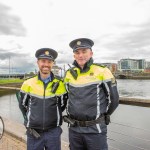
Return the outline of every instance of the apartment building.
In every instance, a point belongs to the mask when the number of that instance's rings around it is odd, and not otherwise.
[[[146,67],[146,63],[145,59],[132,59],[126,58],[128,59],[122,59],[119,61],[118,62],[118,69],[119,71],[123,71],[124,73],[124,71],[139,72],[144,71],[145,67]]]

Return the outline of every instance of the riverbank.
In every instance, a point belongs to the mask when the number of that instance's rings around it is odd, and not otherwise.
[[[7,79],[9,78],[0,78],[0,84],[4,84],[15,83],[21,83],[25,80],[22,79],[14,78]]]
[[[134,98],[120,97],[119,99],[119,103],[122,104],[128,105],[139,106],[146,107],[150,107],[150,100],[144,99]]]
[[[126,79],[139,80],[150,80],[150,76],[129,76],[122,75],[114,77],[117,79]]]
[[[0,86],[7,87],[13,87],[20,88],[23,82],[10,83],[1,83],[0,81]]]
[[[16,90],[19,90],[24,80],[18,79],[0,79],[0,87],[8,87],[6,89],[4,88],[0,88],[0,95],[3,96],[9,94],[7,93],[11,94],[15,93]]]
[[[121,73],[123,74],[119,73],[121,74],[114,74],[115,78],[118,79],[128,79],[139,80],[137,79],[142,80],[150,80],[150,74],[127,74],[123,73],[125,74]]]
[[[17,90],[20,90],[20,88],[22,84],[23,83],[9,83],[1,84],[0,82],[0,96],[4,96],[8,94],[12,94],[16,93]]]

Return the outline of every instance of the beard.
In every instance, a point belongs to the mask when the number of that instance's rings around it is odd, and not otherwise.
[[[44,75],[51,73],[49,72],[45,72],[41,71],[42,74],[46,74]]]
[[[50,67],[42,67],[41,69],[40,67],[40,71],[42,74],[46,74],[45,75],[50,73],[51,69]]]

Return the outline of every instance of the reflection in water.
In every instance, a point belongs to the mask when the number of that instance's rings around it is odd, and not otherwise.
[[[150,80],[132,80],[126,79],[122,80],[124,79],[120,80],[122,79],[117,79],[118,90],[121,97],[126,97],[137,98],[146,99],[150,99],[150,93],[149,91],[150,87]]]
[[[3,96],[10,94],[13,94],[17,91],[15,90],[10,90],[6,89],[8,90],[4,89],[0,89],[0,97]]]
[[[7,118],[9,118],[18,122],[22,122],[21,123],[23,122],[23,118],[21,113],[19,109],[17,99],[15,94],[11,94],[7,95],[0,97],[0,115],[2,115]]]

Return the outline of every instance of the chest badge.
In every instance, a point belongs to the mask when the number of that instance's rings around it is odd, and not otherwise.
[[[88,75],[93,76],[95,74],[92,72]]]

